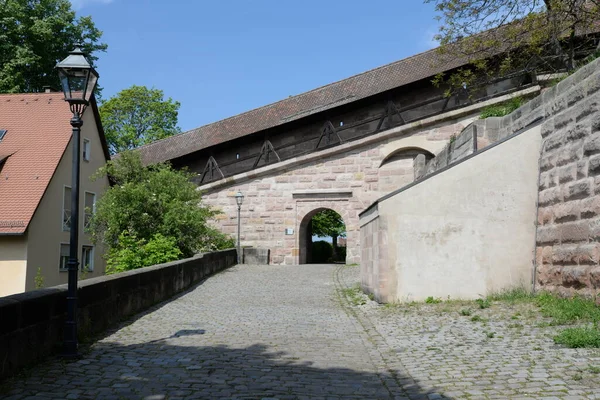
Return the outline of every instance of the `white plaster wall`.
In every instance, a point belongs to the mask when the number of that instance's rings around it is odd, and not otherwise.
[[[393,271],[395,292],[389,293],[399,301],[419,301],[431,296],[443,298],[472,299],[507,288],[530,283],[534,257],[536,208],[541,138],[539,126],[528,131],[379,203],[379,217],[384,220],[388,237],[387,258]]]
[[[27,248],[27,240],[25,235],[17,236],[0,236],[0,297],[23,292],[25,291]]]

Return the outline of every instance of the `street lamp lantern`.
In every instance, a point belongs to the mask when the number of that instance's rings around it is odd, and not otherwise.
[[[242,207],[241,206],[243,202],[244,196],[241,192],[242,191],[238,191],[238,192],[235,196],[238,207]]]
[[[79,198],[80,164],[81,151],[80,146],[80,133],[83,123],[82,116],[90,102],[97,84],[98,74],[87,60],[79,44],[67,57],[56,65],[64,94],[65,99],[69,104],[73,116],[70,121],[72,128],[72,145],[73,151],[72,156],[71,219],[69,249],[69,258],[67,263],[68,273],[67,316],[65,323],[63,358],[78,358],[77,323],[76,313],[77,309],[77,288],[79,236]]]
[[[81,48],[81,45],[76,45],[75,49],[69,53],[69,56],[57,64],[57,68],[61,84],[65,99],[71,106],[83,104],[84,108],[88,105],[91,98],[96,87],[99,76],[86,58]]]
[[[242,259],[241,256],[240,234],[241,220],[240,221],[241,206],[243,202],[244,196],[241,192],[242,191],[238,191],[235,197],[238,208],[238,213],[237,218],[238,222],[237,239],[237,263],[240,264]]]

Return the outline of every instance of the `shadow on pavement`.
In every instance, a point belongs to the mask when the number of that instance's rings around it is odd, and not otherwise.
[[[23,399],[33,395],[37,398],[115,399],[296,399],[442,399],[439,395],[421,390],[418,386],[404,387],[407,392],[391,388],[390,382],[408,382],[407,377],[393,376],[387,370],[380,373],[357,371],[350,368],[320,368],[317,362],[302,362],[288,354],[262,344],[241,348],[222,346],[192,346],[193,335],[205,333],[200,330],[192,332],[180,332],[177,338],[125,346],[113,343],[97,343],[82,360],[64,364],[56,361],[35,369],[30,376],[11,382],[5,395],[10,399]],[[169,341],[178,341],[175,346]]]

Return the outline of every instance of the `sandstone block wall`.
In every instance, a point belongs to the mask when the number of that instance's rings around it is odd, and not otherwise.
[[[271,264],[296,264],[305,262],[306,240],[305,230],[308,222],[319,210],[329,208],[339,213],[345,222],[347,230],[347,263],[360,263],[359,213],[379,197],[412,182],[414,178],[413,161],[415,151],[436,155],[445,145],[451,136],[456,135],[476,117],[477,111],[450,116],[440,116],[427,123],[420,122],[406,125],[360,140],[317,153],[265,167],[251,172],[238,175],[198,188],[204,192],[203,202],[224,212],[216,219],[216,225],[222,232],[237,236],[237,207],[233,196],[239,189],[245,196],[241,211],[241,244],[271,250]],[[411,156],[401,157],[404,151],[410,151]]]

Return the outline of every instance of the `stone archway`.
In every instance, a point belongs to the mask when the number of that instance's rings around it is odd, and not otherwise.
[[[347,233],[347,244],[348,242],[348,227],[347,223],[348,217],[347,213],[336,207],[330,207],[329,204],[314,208],[305,214],[299,221],[298,232],[298,247],[299,251],[298,264],[306,264],[311,262],[312,258],[312,237],[313,235],[311,223],[314,216],[320,212],[326,210],[331,210],[340,215],[346,227]]]

